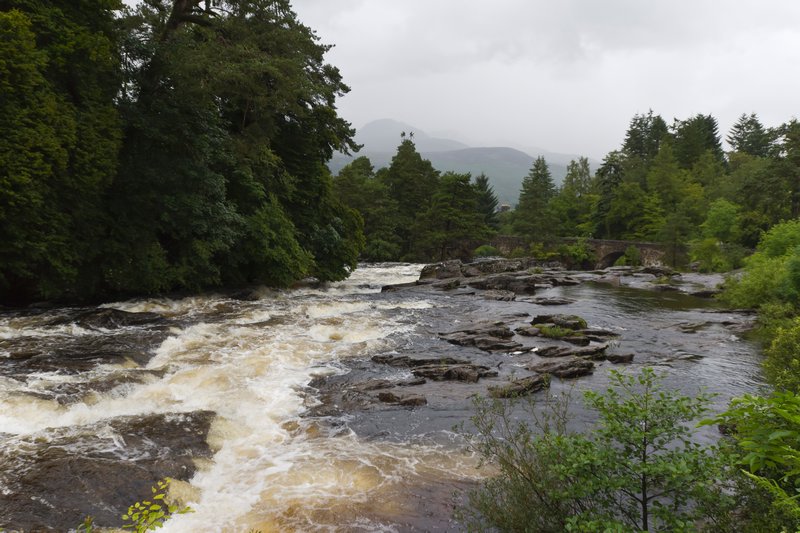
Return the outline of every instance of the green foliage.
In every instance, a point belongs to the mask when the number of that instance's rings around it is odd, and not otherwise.
[[[539,324],[533,325],[538,329],[541,336],[549,338],[562,338],[568,336],[578,336],[583,335],[570,329],[557,326],[551,326]]]
[[[587,242],[585,238],[581,238],[573,243],[559,246],[558,253],[561,260],[571,267],[578,268],[582,268],[592,265],[595,254],[593,249]]]
[[[743,113],[732,127],[726,139],[734,152],[739,152],[758,157],[764,157],[768,156],[771,150],[772,136],[769,131],[765,129],[754,112],[749,115]]]
[[[152,496],[150,500],[145,500],[132,504],[128,509],[127,513],[123,515],[122,519],[130,523],[123,525],[123,529],[130,529],[138,533],[143,533],[161,528],[167,520],[176,514],[185,514],[193,511],[190,507],[180,507],[175,505],[167,504],[165,500],[170,479],[166,479],[157,482],[157,485],[151,488]]]
[[[718,481],[727,477],[725,457],[717,447],[696,444],[687,425],[705,412],[710,398],[704,394],[691,398],[660,388],[659,379],[651,369],[645,369],[637,376],[627,376],[617,372],[611,372],[611,388],[602,393],[585,392],[585,402],[600,415],[598,426],[585,434],[567,433],[565,405],[549,414],[537,414],[532,404],[527,412],[534,420],[534,429],[510,415],[517,405],[478,403],[478,414],[472,419],[480,437],[474,444],[484,458],[499,468],[500,474],[469,494],[469,507],[461,512],[460,517],[471,531],[495,529],[503,531],[629,531],[706,529],[712,531],[731,526],[729,510],[733,502]]]
[[[800,392],[800,316],[787,327],[778,327],[773,334],[772,340],[765,352],[767,357],[764,363],[765,373],[768,379],[777,389]]]
[[[499,221],[497,216],[498,200],[493,189],[489,183],[489,178],[482,173],[476,177],[473,185],[475,189],[477,197],[477,211],[482,214],[484,223],[489,227],[493,229],[497,229],[499,225]]]
[[[463,255],[470,250],[469,241],[488,237],[490,231],[483,215],[478,209],[478,193],[470,183],[470,175],[447,172],[440,179],[427,210],[421,214],[414,225],[415,244],[414,257],[420,259],[430,259],[443,260],[456,256]]]
[[[496,248],[490,245],[481,245],[473,251],[473,256],[478,257],[495,257],[501,255],[500,251]]]
[[[732,430],[737,447],[740,451],[737,462],[747,470],[748,478],[754,485],[745,503],[743,516],[750,518],[750,524],[742,524],[743,530],[762,531],[800,531],[800,505],[797,500],[800,494],[800,398],[792,391],[775,392],[768,397],[760,397],[747,395],[733,400],[729,409],[717,417],[703,423],[708,424],[721,424]]]
[[[774,225],[762,238],[758,245],[756,253],[745,260],[745,271],[740,278],[728,280],[723,298],[727,303],[740,307],[756,308],[771,302],[782,302],[791,304],[796,306],[800,297],[800,219]]]
[[[615,266],[641,266],[641,254],[638,248],[633,245],[629,245],[625,250],[624,254],[615,262]]]
[[[520,194],[519,203],[516,210],[513,224],[515,233],[528,239],[540,242],[547,241],[554,235],[555,225],[554,217],[549,204],[551,200],[555,195],[555,188],[550,171],[544,158],[539,156],[534,162],[527,176],[523,179]]]

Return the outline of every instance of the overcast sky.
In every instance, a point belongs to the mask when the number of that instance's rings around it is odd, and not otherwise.
[[[652,109],[668,122],[700,113],[716,116],[723,137],[741,113],[756,112],[768,127],[800,115],[800,1],[792,0],[422,0],[292,0],[300,20],[317,32],[323,43],[335,45],[326,58],[340,69],[352,92],[339,100],[340,114],[357,127],[377,118],[394,118],[434,134],[458,139],[476,146],[506,145],[585,155],[599,159],[620,145],[632,115]]]

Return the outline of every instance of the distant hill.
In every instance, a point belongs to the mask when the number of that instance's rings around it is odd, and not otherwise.
[[[442,172],[451,171],[476,175],[482,172],[488,176],[500,203],[505,203],[513,205],[517,203],[522,180],[528,173],[536,156],[541,155],[546,159],[554,180],[558,185],[562,182],[566,172],[566,164],[573,159],[577,159],[578,155],[560,154],[538,149],[532,150],[533,155],[514,148],[506,147],[470,147],[458,141],[430,136],[418,128],[390,119],[382,119],[368,123],[357,131],[356,141],[365,146],[354,157],[366,156],[376,169],[389,166],[398,146],[401,141],[400,132],[413,133],[413,140],[422,157],[431,161],[433,167]],[[354,158],[337,152],[328,164],[332,173],[336,174]]]

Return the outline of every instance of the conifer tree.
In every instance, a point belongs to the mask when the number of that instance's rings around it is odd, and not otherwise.
[[[554,220],[550,207],[550,202],[555,194],[555,188],[549,168],[544,158],[540,155],[534,162],[527,176],[523,179],[519,202],[515,212],[513,226],[516,233],[528,239],[541,242],[549,240],[555,233]]]

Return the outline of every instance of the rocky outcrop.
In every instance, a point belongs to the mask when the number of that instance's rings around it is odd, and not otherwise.
[[[555,314],[553,315],[536,315],[531,322],[534,326],[540,324],[552,324],[558,327],[573,330],[581,330],[587,328],[587,324],[584,319],[576,315]]]
[[[404,406],[413,407],[425,405],[427,404],[427,400],[424,396],[413,394],[406,394],[400,395],[387,391],[378,394],[377,399],[384,403],[394,404]]]
[[[496,377],[498,372],[485,366],[472,364],[432,364],[423,366],[416,367],[411,371],[415,376],[427,378],[437,381],[460,381],[472,383],[477,382],[479,378],[488,377]]]
[[[520,349],[524,345],[508,339],[514,336],[514,332],[506,325],[502,322],[495,322],[477,325],[447,333],[440,333],[440,336],[449,343],[461,346],[474,346],[485,351],[512,351]]]
[[[512,398],[534,393],[539,391],[549,386],[550,380],[548,375],[544,374],[537,375],[513,380],[506,384],[497,386],[490,386],[488,389],[489,395],[494,398]]]
[[[542,357],[549,358],[574,356],[595,359],[601,359],[605,358],[605,351],[609,345],[602,344],[593,346],[581,347],[555,346],[548,346],[540,348],[535,353]]]
[[[632,362],[635,354],[608,354],[605,359],[613,364],[628,364]]]
[[[561,359],[553,361],[545,361],[527,366],[526,369],[542,374],[551,374],[561,378],[574,378],[590,374],[594,368],[594,362],[580,357],[572,356],[565,359]]]

